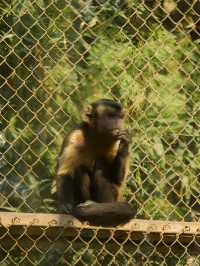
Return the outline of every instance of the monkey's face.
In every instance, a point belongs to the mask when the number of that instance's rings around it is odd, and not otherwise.
[[[103,106],[104,108],[101,106],[102,107],[97,109],[96,128],[96,129],[100,135],[101,134],[107,137],[112,137],[110,138],[118,139],[118,138],[125,129],[124,122],[124,115],[123,110],[117,110],[113,108],[109,108],[105,106]]]
[[[102,138],[108,138],[109,140],[113,139],[114,140],[119,139],[123,136],[127,134],[127,130],[125,129],[124,122],[124,112],[121,104],[113,100],[109,99],[101,99],[88,106],[88,107],[84,113],[83,117],[83,121],[92,129],[92,132],[96,134]]]

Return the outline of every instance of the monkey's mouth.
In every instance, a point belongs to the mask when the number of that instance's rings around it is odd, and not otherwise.
[[[120,129],[116,128],[115,129],[111,129],[110,132],[115,135],[119,134],[121,131]]]
[[[127,130],[125,129],[121,129],[118,128],[111,130],[111,135],[115,138],[119,139],[123,136],[127,134]]]
[[[115,128],[113,129],[111,129],[110,132],[116,135],[118,135],[121,134],[119,135],[127,133],[127,129],[123,129]]]

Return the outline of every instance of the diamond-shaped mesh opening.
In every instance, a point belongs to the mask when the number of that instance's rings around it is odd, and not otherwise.
[[[0,104],[1,108],[0,135],[0,150],[1,154],[0,167],[0,204],[2,211],[25,212],[56,212],[55,193],[53,178],[55,170],[56,159],[64,136],[80,119],[80,111],[83,106],[97,98],[110,97],[119,101],[125,106],[128,126],[132,136],[131,153],[131,167],[124,193],[127,200],[137,207],[137,218],[145,219],[199,221],[200,203],[199,193],[200,177],[200,0],[166,0],[162,1],[112,0],[70,1],[60,0],[4,1],[0,2]],[[1,235],[0,258],[2,266],[13,265],[175,265],[200,265],[199,240],[194,237],[187,246],[183,245],[178,236],[173,241],[165,243],[164,239],[154,242],[146,236],[139,242],[128,236],[121,241],[113,235],[104,240],[98,237],[98,229],[94,230],[90,237],[82,237],[81,231],[72,239],[67,240],[57,233],[57,238],[52,239],[44,227],[38,238],[28,234],[28,227],[18,233],[18,238],[9,230],[2,226]]]

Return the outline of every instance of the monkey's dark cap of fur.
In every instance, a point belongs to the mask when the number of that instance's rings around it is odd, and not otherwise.
[[[123,107],[122,106],[120,103],[115,101],[111,99],[106,99],[102,98],[104,99],[100,99],[96,101],[91,105],[94,106],[94,107],[99,105],[103,105],[112,107],[119,111],[121,111]]]

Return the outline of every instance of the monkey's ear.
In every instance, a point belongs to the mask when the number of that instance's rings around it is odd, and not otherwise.
[[[93,115],[93,109],[91,105],[89,105],[84,109],[82,117],[83,121],[87,123],[91,122],[91,119]]]

